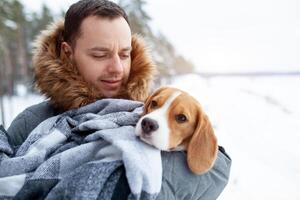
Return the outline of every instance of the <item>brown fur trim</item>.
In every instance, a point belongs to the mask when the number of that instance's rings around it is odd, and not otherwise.
[[[146,46],[142,38],[136,34],[132,36],[132,47],[131,58],[132,60],[130,74],[125,91],[124,90],[121,92],[119,97],[121,98],[125,97],[132,100],[143,101],[149,96],[149,90],[152,86],[151,84],[153,79],[157,72],[156,68],[151,59]]]
[[[70,109],[77,108],[90,103],[94,102],[99,99],[103,98],[103,95],[92,86],[82,79],[77,70],[72,64],[63,51],[60,51],[60,44],[62,40],[61,36],[64,30],[64,23],[62,20],[49,26],[47,30],[43,31],[37,39],[35,43],[35,49],[33,58],[33,62],[35,73],[35,78],[36,86],[40,92],[50,99],[54,106],[61,111],[65,111]],[[148,95],[156,70],[154,65],[141,38],[135,35],[132,38],[132,50],[131,55],[132,61],[130,74],[127,85],[121,90],[120,95],[116,97],[140,101],[144,101]]]

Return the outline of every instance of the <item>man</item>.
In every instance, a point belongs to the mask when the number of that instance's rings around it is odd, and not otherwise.
[[[115,3],[105,0],[82,0],[72,5],[67,12],[64,21],[54,24],[41,34],[36,43],[33,61],[35,72],[36,86],[49,100],[28,108],[16,117],[8,130],[9,142],[15,146],[21,145],[33,129],[44,120],[68,110],[81,107],[102,98],[121,98],[142,101],[148,96],[152,79],[155,72],[155,68],[141,39],[132,35],[126,13]],[[162,189],[157,199],[216,199],[227,184],[231,162],[225,151],[221,148],[214,168],[209,172],[200,176],[192,175],[187,168],[183,154],[164,153],[162,157],[164,172]],[[126,179],[121,179],[115,190],[123,199],[129,193]],[[169,173],[176,170],[176,174]]]
[[[33,61],[35,71],[36,87],[51,101],[42,103],[26,110],[17,117],[8,130],[13,135],[12,140],[14,144],[19,145],[24,141],[28,133],[43,120],[55,115],[74,108],[77,108],[105,97],[123,98],[142,101],[147,97],[153,77],[155,69],[150,59],[142,42],[139,38],[134,36],[131,39],[131,33],[126,14],[120,7],[108,1],[81,1],[71,6],[66,15],[65,22],[60,22],[53,25],[47,31],[42,33],[36,42],[36,46]],[[24,136],[24,127],[27,127],[26,134]],[[24,116],[27,114],[33,115],[29,118]]]

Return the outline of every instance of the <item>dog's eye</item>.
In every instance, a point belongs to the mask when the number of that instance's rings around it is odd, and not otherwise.
[[[156,101],[154,100],[152,100],[150,104],[151,109],[152,108],[156,108],[158,105]]]
[[[179,115],[175,115],[177,116],[175,117],[177,122],[179,123],[183,123],[187,121],[187,117],[183,114],[177,114]]]

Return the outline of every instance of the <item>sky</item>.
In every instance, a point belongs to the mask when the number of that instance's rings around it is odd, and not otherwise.
[[[165,35],[175,47],[178,52],[183,55],[195,65],[198,71],[205,72],[248,72],[271,71],[279,72],[294,71],[300,71],[300,0],[254,0],[250,1],[240,0],[213,0],[209,1],[205,0],[147,0],[147,5],[146,9],[152,19],[151,26],[155,31],[159,31]],[[41,1],[33,0],[22,0],[28,10],[39,10],[43,1],[54,11],[65,10],[76,0],[45,0]]]

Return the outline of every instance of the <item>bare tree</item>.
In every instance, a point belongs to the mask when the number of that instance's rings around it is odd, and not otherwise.
[[[4,89],[3,80],[4,76],[3,78],[4,65],[3,62],[0,62],[0,108],[1,114],[0,112],[1,119],[0,123],[5,127],[5,123],[4,118],[5,117],[4,112],[4,105],[3,98],[4,94],[3,89]],[[1,36],[0,37],[0,52],[2,56],[3,51],[1,51],[2,49],[1,44],[3,44],[3,42]]]
[[[5,117],[4,106],[3,98],[4,94],[3,96],[2,80],[3,80],[2,78],[3,76],[1,70],[0,73],[0,82],[1,80],[0,85],[1,83],[0,92],[0,108],[1,114],[0,112],[1,118],[0,124],[2,124],[5,128],[5,119],[4,121]]]

